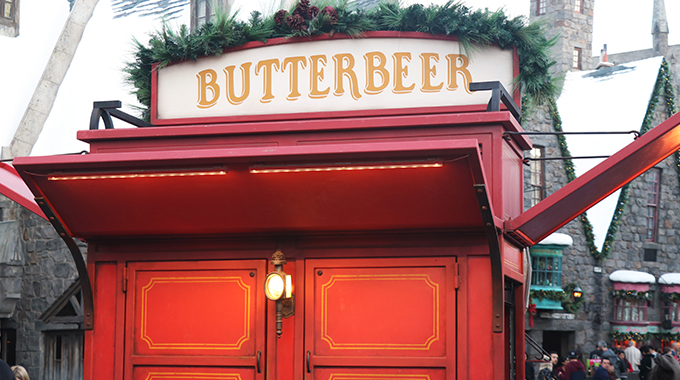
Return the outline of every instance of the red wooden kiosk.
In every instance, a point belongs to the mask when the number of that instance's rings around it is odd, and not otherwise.
[[[421,34],[379,32],[357,41],[340,36],[250,44],[222,55],[169,66],[155,71],[151,126],[118,111],[116,102],[95,103],[91,130],[78,132],[78,138],[90,144],[90,154],[17,158],[14,163],[46,215],[74,253],[83,284],[86,336],[85,379],[319,379],[328,380],[393,379],[523,379],[524,336],[525,248],[538,241],[678,148],[677,117],[655,130],[522,215],[522,158],[531,143],[521,132],[520,117],[507,91],[517,71],[517,53],[489,47],[468,58],[455,40]],[[112,129],[111,115],[145,128]],[[73,238],[87,240],[87,271],[80,256]],[[267,273],[283,286],[265,295]],[[97,129],[102,118],[107,128]]]

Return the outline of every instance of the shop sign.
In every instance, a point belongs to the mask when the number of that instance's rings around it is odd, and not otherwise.
[[[238,116],[351,111],[484,104],[488,102],[490,94],[486,92],[469,92],[469,82],[499,81],[508,89],[512,89],[514,55],[512,50],[503,50],[495,46],[477,47],[465,51],[460,43],[454,40],[419,38],[358,38],[274,44],[228,52],[220,56],[202,58],[197,61],[186,61],[159,69],[155,88],[154,121],[185,119],[218,118]]]

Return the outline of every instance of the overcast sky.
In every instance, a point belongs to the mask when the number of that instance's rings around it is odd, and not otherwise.
[[[651,48],[652,44],[651,27],[653,0],[595,0],[594,18],[593,55],[598,56],[603,44],[608,44],[608,50],[610,54],[614,53]],[[507,14],[514,16],[523,15],[528,17],[529,9],[529,0],[468,0],[463,2],[474,8],[489,8],[490,10],[505,9]],[[680,44],[680,0],[666,0],[666,12],[669,23],[669,44]],[[236,5],[241,7],[241,14],[249,14],[250,10],[262,7],[262,4],[269,4],[273,2],[266,0],[236,0]],[[443,4],[446,0],[405,0],[406,4],[419,3],[428,4],[432,3]]]

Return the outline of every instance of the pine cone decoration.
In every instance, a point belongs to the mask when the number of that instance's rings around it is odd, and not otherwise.
[[[286,19],[287,11],[285,10],[280,10],[275,14],[274,19],[275,23],[278,25],[282,25]]]
[[[295,15],[287,17],[287,22],[291,29],[293,30],[302,31],[307,29],[306,20],[299,14],[293,14]]]
[[[337,23],[338,19],[338,15],[335,9],[331,6],[325,6],[321,12],[322,15],[328,15],[330,18],[330,24],[333,25]]]
[[[293,12],[294,16],[295,14],[299,15],[305,19],[307,19],[309,15],[309,9],[310,1],[308,0],[300,0],[295,9]]]
[[[311,6],[309,9],[308,14],[308,19],[310,20],[316,17],[317,17],[320,12],[320,10],[319,8],[315,6]]]

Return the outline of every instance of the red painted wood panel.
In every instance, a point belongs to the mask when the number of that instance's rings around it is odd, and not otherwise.
[[[126,347],[126,378],[143,379],[180,379],[201,378],[218,380],[263,378],[265,372],[256,373],[257,358],[259,353],[261,370],[265,368],[264,300],[262,286],[266,272],[265,260],[235,261],[171,262],[129,263],[128,268]]]
[[[107,380],[113,380],[115,369],[113,347],[115,347],[117,296],[117,263],[99,263],[95,266],[94,287],[94,310],[96,334],[86,334],[86,344],[89,360],[85,361],[86,367],[84,373],[84,378],[90,380],[98,379]]]
[[[371,370],[359,369],[320,368],[315,371],[314,380],[446,380],[446,370],[437,369],[400,369],[376,368]]]
[[[193,380],[197,379],[206,380],[240,380],[253,379],[255,376],[255,371],[252,369],[234,368],[225,369],[205,368],[195,368],[139,367],[134,369],[133,376],[134,379],[152,380]]]
[[[341,379],[333,376],[352,374],[348,379],[370,379],[409,372],[405,367],[416,368],[412,376],[428,376],[432,379],[445,378],[447,373],[455,374],[455,302],[456,292],[453,286],[457,266],[452,258],[404,259],[306,260],[306,278],[305,351],[309,356],[309,370],[305,375],[315,379]],[[347,371],[356,368],[359,372]]]

